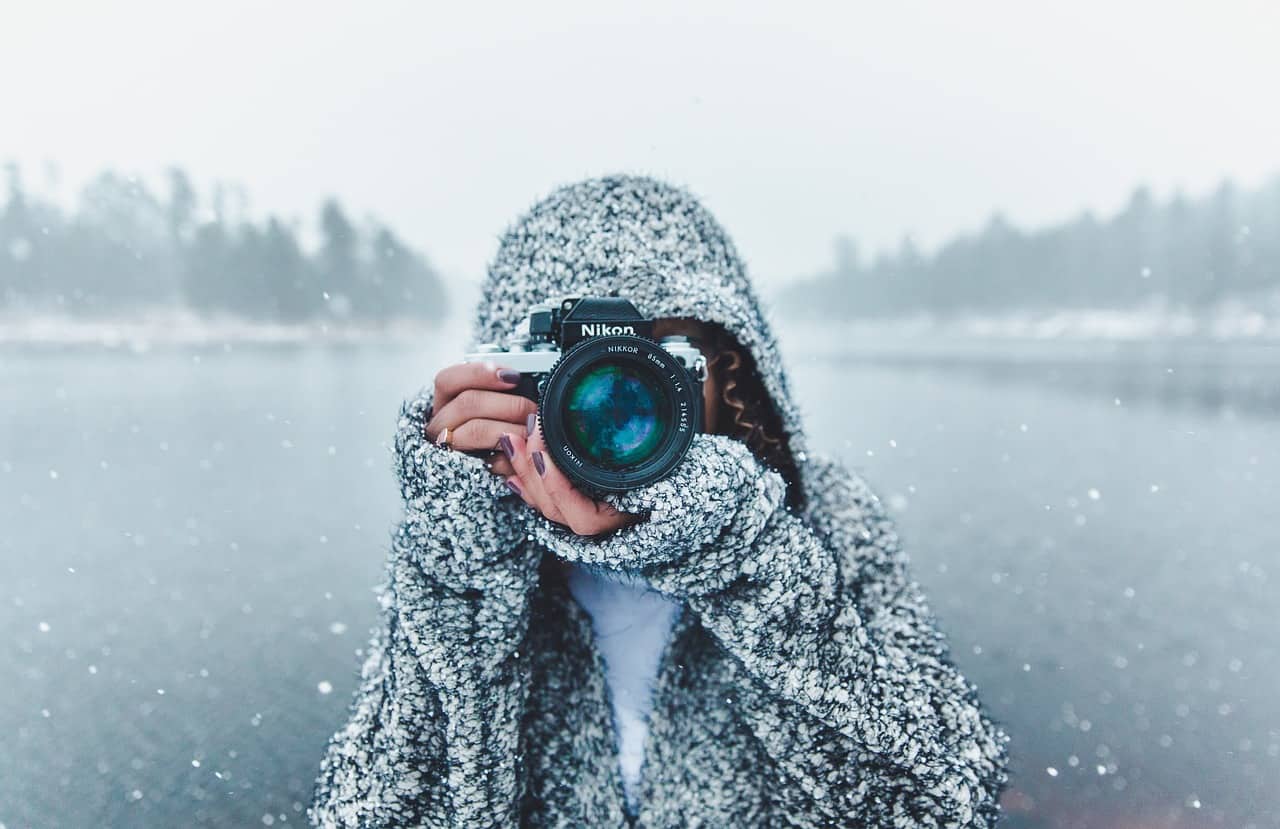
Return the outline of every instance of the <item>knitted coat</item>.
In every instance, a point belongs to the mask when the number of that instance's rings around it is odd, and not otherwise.
[[[858,476],[835,462],[809,453],[775,341],[730,240],[706,211],[684,191],[646,178],[612,177],[566,186],[538,204],[505,234],[488,274],[473,331],[475,341],[501,341],[536,302],[569,294],[626,296],[648,317],[689,317],[723,325],[753,354],[798,464],[803,510],[786,507],[786,481],[733,438],[702,434],[670,477],[611,499],[620,509],[648,519],[603,537],[577,537],[529,509],[473,456],[429,445],[421,431],[432,401],[426,391],[403,405],[394,451],[406,513],[393,538],[380,630],[372,643],[349,720],[328,745],[310,818],[318,826],[555,827],[990,826],[996,823],[1005,776],[1007,736],[983,713],[974,689],[955,668],[880,501]],[[626,811],[607,685],[588,614],[571,597],[553,557],[626,571],[681,603],[655,682],[638,815]]]

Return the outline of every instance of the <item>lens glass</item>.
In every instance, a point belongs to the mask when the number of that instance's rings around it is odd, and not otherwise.
[[[665,388],[655,376],[635,366],[605,362],[591,365],[570,382],[565,399],[564,419],[570,444],[583,458],[606,469],[619,470],[644,462],[659,448],[671,425],[671,405]]]

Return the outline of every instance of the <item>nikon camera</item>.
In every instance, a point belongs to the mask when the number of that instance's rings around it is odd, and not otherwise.
[[[469,362],[489,361],[521,372],[520,383],[511,391],[537,402],[538,420],[550,457],[577,487],[596,494],[627,491],[663,478],[683,459],[702,424],[702,390],[707,364],[701,352],[682,335],[653,340],[653,320],[644,318],[628,300],[615,297],[572,298],[532,307],[526,320],[502,344],[484,343],[464,359]]]

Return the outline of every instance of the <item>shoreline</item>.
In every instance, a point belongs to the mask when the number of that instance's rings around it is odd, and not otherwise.
[[[154,348],[226,346],[325,346],[410,344],[462,332],[456,320],[436,325],[415,321],[402,320],[373,324],[357,324],[335,320],[292,323],[261,322],[232,317],[206,317],[184,312],[150,314],[133,318],[83,318],[55,315],[0,316],[0,347],[96,348],[144,353]]]
[[[1270,363],[1280,358],[1280,317],[1240,307],[1199,315],[1148,308],[1125,311],[1095,310],[940,317],[917,315],[892,319],[837,321],[784,317],[774,321],[786,352],[808,355],[852,355],[867,359],[889,358],[957,360],[994,358],[1027,361],[1071,359],[1158,361],[1180,356],[1201,358],[1226,352]],[[469,335],[465,318],[454,317],[439,325],[402,319],[383,323],[357,323],[333,320],[292,323],[262,322],[233,317],[205,317],[185,311],[158,311],[129,318],[83,318],[52,314],[0,315],[0,348],[80,348],[143,353],[156,348],[215,347],[407,345],[452,339],[462,348]]]

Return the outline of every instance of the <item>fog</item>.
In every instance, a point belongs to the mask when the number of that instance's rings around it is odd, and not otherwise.
[[[731,230],[757,277],[770,283],[810,274],[827,264],[830,239],[843,232],[859,238],[867,254],[896,247],[906,234],[927,250],[962,231],[980,229],[996,209],[1033,227],[1069,218],[1084,210],[1117,211],[1141,182],[1163,198],[1177,188],[1201,195],[1227,177],[1251,188],[1275,172],[1280,112],[1268,105],[1279,70],[1280,12],[1270,3],[1083,2],[1053,9],[1012,2],[949,5],[916,2],[831,4],[652,3],[630,9],[586,3],[484,8],[367,2],[356,12],[324,4],[228,2],[189,8],[154,1],[113,4],[56,2],[8,4],[0,31],[1,159],[17,159],[34,173],[51,161],[68,198],[104,168],[160,178],[167,164],[184,165],[202,190],[221,178],[247,184],[255,209],[305,217],[327,196],[340,195],[356,217],[375,211],[425,250],[452,282],[478,279],[500,229],[547,188],[568,180],[620,170],[653,172],[693,188]]]

